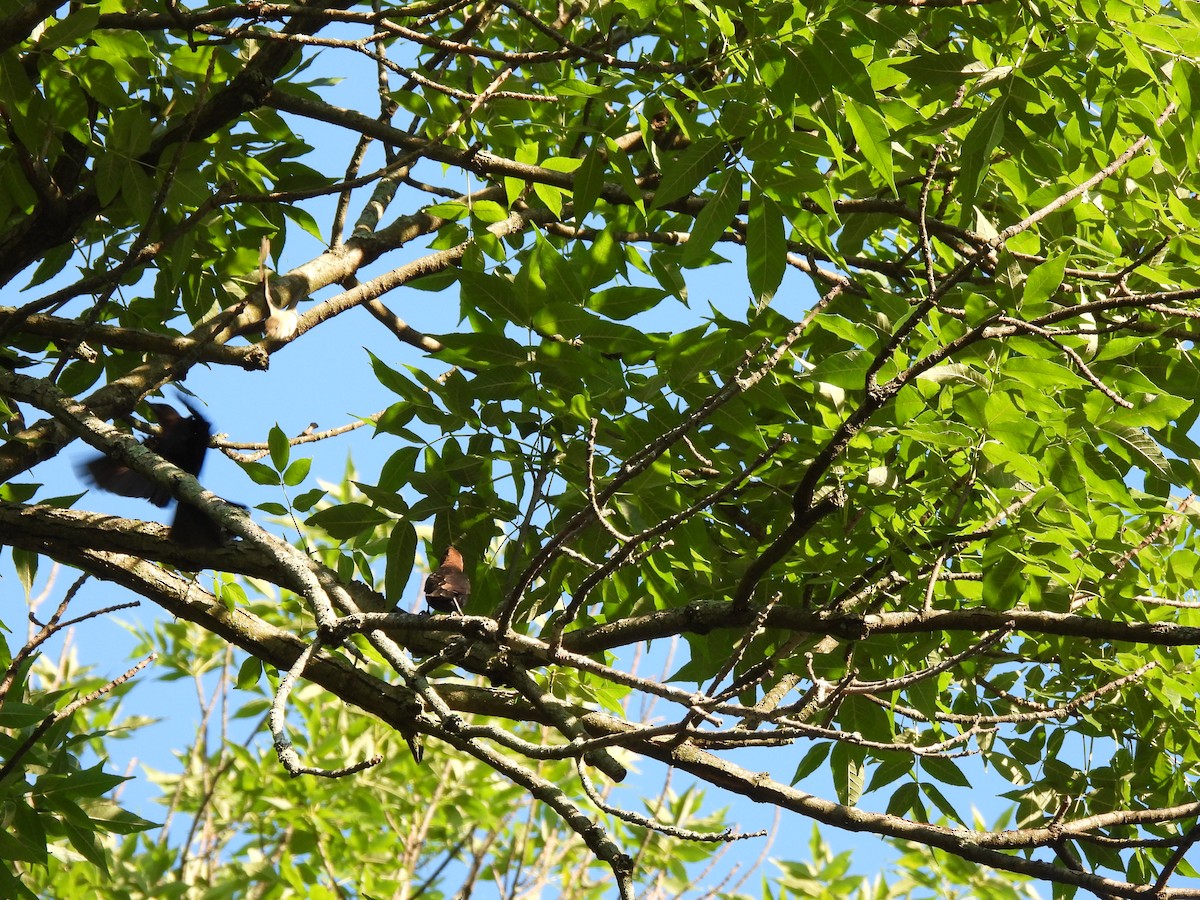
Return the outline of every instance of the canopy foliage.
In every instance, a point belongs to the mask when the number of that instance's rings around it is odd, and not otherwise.
[[[1198,134],[1191,117],[1200,35],[1194,6],[1099,0],[685,3],[351,2],[195,4],[108,1],[67,5],[29,1],[0,22],[0,267],[3,349],[0,535],[28,583],[43,556],[127,588],[250,655],[240,681],[272,696],[267,722],[285,771],[342,770],[372,763],[370,742],[327,743],[347,710],[490,773],[553,810],[626,896],[647,873],[632,864],[644,827],[663,828],[680,847],[715,832],[610,806],[600,791],[644,759],[827,825],[918,843],[974,864],[1104,896],[1196,897],[1184,855],[1197,838],[1196,512],[1200,451],[1189,433],[1199,411]],[[346,428],[214,439],[254,483],[306,488],[244,512],[146,449],[123,423],[171,381],[201,393],[212,369],[234,368],[247,383],[289,354],[304,354],[310,376],[377,382],[394,400],[365,422],[387,452],[337,487],[301,457],[310,441],[337,441]],[[184,547],[156,523],[93,514],[72,481],[36,485],[28,471],[82,441],[168,487],[233,535],[220,547]],[[462,550],[474,586],[466,617],[406,613],[419,545],[435,558],[451,542]],[[988,828],[971,814],[983,791],[1016,805],[1011,828]],[[356,317],[369,356],[323,338],[341,317]],[[324,713],[286,722],[303,682],[322,688]],[[13,735],[3,744],[17,773],[47,764]],[[65,813],[32,801],[15,780],[20,824]],[[637,662],[674,641],[674,671],[652,676]],[[460,323],[435,335],[436,307],[458,297]],[[218,578],[211,591],[185,574],[205,568],[249,579]],[[25,671],[19,658],[4,691],[16,703]],[[371,797],[369,769],[341,784]],[[807,791],[823,771],[833,788]]]

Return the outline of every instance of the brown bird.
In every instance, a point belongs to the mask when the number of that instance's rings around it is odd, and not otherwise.
[[[464,571],[463,559],[459,551],[451,545],[446,550],[439,567],[427,576],[424,588],[426,601],[429,607],[436,612],[447,613],[453,612],[462,615],[471,590],[470,582]]]

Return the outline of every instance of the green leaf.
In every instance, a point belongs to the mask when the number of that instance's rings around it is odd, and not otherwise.
[[[681,262],[684,267],[693,267],[702,262],[733,220],[742,197],[742,175],[739,169],[731,168],[720,181],[698,216],[684,249]]]
[[[861,746],[840,741],[835,743],[830,756],[830,771],[838,801],[844,805],[851,806],[856,805],[862,794],[865,769],[865,749]]]
[[[38,41],[38,47],[41,52],[47,52],[54,48],[67,45],[90,34],[96,26],[100,11],[98,7],[85,6],[73,10],[64,18],[45,30]]]
[[[44,866],[47,858],[47,835],[39,812],[30,807],[24,797],[15,797],[8,803],[6,828],[0,829],[0,859],[33,863]]]
[[[299,512],[305,512],[310,509],[326,496],[327,490],[317,488],[303,493],[297,496],[292,504],[294,509]]]
[[[972,787],[971,783],[953,760],[945,757],[923,756],[921,760],[921,768],[926,774],[942,783],[962,787]]]
[[[243,470],[256,484],[274,486],[280,484],[280,475],[275,469],[264,464],[252,461],[238,462]]]
[[[623,320],[652,309],[662,300],[670,294],[661,288],[619,285],[589,296],[586,307],[611,319]]]
[[[423,405],[428,405],[430,401],[425,391],[411,379],[386,364],[372,353],[368,351],[373,371],[377,379],[382,386],[408,400]]]
[[[534,193],[545,205],[550,212],[557,218],[561,218],[564,199],[564,193],[562,189],[540,182],[533,182]]]
[[[689,194],[704,179],[714,172],[726,151],[725,143],[718,138],[704,137],[695,141],[676,159],[665,166],[662,179],[653,197],[650,209],[660,209]]]
[[[268,446],[272,463],[277,471],[282,472],[287,467],[290,453],[290,442],[285,432],[276,424],[270,430],[268,436]]]
[[[922,791],[944,815],[964,828],[969,828],[968,823],[960,816],[955,808],[935,785],[924,781],[921,785]]]
[[[236,582],[222,579],[218,585],[218,595],[224,605],[231,611],[238,606],[248,606],[248,598],[242,586]]]
[[[820,382],[847,389],[861,389],[865,387],[866,374],[873,358],[871,354],[861,349],[828,354],[811,373],[811,377]]]
[[[1053,361],[1025,356],[1007,358],[1000,369],[1004,374],[1033,388],[1040,394],[1051,388],[1077,387],[1085,384],[1084,380],[1068,367]]]
[[[417,545],[417,534],[411,523],[403,519],[393,526],[387,545],[384,587],[384,595],[390,605],[403,605],[403,591],[409,580],[414,564]]]
[[[915,757],[909,753],[898,751],[894,752],[884,751],[877,751],[881,763],[874,768],[870,781],[863,793],[869,793],[887,785],[912,772],[915,764]]]
[[[957,85],[962,84],[973,78],[977,78],[987,71],[987,65],[968,53],[940,52],[942,53],[923,53],[914,58],[897,62],[894,66],[922,84],[935,84],[941,82]]]
[[[372,530],[390,520],[387,516],[375,508],[362,503],[352,502],[331,507],[315,513],[306,520],[305,524],[321,528],[334,538],[340,540],[347,540]]]
[[[301,227],[301,229],[320,243],[326,243],[318,223],[311,213],[294,204],[285,204],[282,208],[285,215]]]
[[[120,808],[116,803],[102,798],[90,802],[87,809],[89,817],[99,830],[115,834],[129,834],[159,828],[162,824],[149,821]]]
[[[645,208],[642,190],[638,185],[632,165],[626,152],[611,138],[605,138],[608,152],[608,158],[625,192],[644,216]]]
[[[59,820],[71,846],[89,862],[104,874],[108,874],[108,857],[103,846],[97,839],[97,829],[82,808],[62,796],[57,796],[50,805],[59,813]]]
[[[0,499],[15,503],[23,503],[31,499],[43,485],[39,483],[28,483],[11,482],[0,485]]]
[[[584,157],[574,176],[573,206],[572,212],[577,224],[582,224],[584,219],[591,213],[603,188],[605,175],[608,169],[606,155],[598,146],[593,146]]]
[[[549,93],[559,96],[573,96],[594,98],[604,96],[608,90],[603,86],[581,81],[574,79],[547,82],[546,88]]]
[[[312,458],[303,457],[291,462],[283,475],[283,481],[285,485],[293,487],[302,483],[308,475],[312,464]]]
[[[430,215],[435,216],[453,221],[469,217],[470,211],[466,203],[456,200],[452,200],[432,205],[426,208],[426,212]]]
[[[992,155],[1004,136],[1007,94],[1002,94],[1000,98],[988,105],[977,119],[963,143],[960,158],[961,172],[959,182],[964,220],[968,218],[985,172],[990,168]]]
[[[1015,535],[1008,534],[993,537],[986,543],[983,556],[983,601],[991,609],[1008,609],[1013,607],[1021,597],[1025,586],[1024,565],[1018,555],[1022,540]]]
[[[552,244],[539,234],[536,240],[535,246],[517,280],[516,290],[535,293],[535,297],[547,297],[555,300],[583,304],[588,294],[574,265],[561,254]]]
[[[1109,439],[1108,443],[1115,448],[1121,447],[1129,451],[1140,466],[1147,471],[1169,480],[1171,476],[1171,467],[1159,446],[1140,429],[1122,426],[1112,423],[1096,426],[1096,433],[1102,437]]]
[[[20,729],[40,722],[53,712],[49,709],[18,702],[14,700],[7,700],[0,708],[0,727],[15,729]]]
[[[38,895],[31,891],[20,882],[10,869],[10,860],[18,859],[4,851],[4,846],[7,842],[0,838],[0,851],[4,853],[5,862],[0,863],[0,895],[13,898],[13,900],[39,900]]]
[[[882,743],[887,743],[893,741],[893,733],[888,714],[877,704],[863,697],[856,695],[849,695],[843,701],[838,711],[838,722],[846,732],[861,734],[863,738]]]
[[[919,797],[920,787],[916,782],[908,782],[899,786],[889,799],[886,810],[888,814],[896,816],[905,816],[915,809],[919,809],[920,801]]]
[[[894,194],[896,190],[890,133],[885,118],[877,108],[848,99],[845,105],[846,117],[859,149],[867,161],[876,172],[881,175]]]
[[[394,490],[379,486],[374,486],[355,481],[354,485],[377,507],[394,512],[402,516],[408,513],[408,505],[402,496]]]
[[[1061,286],[1067,262],[1069,258],[1068,254],[1059,254],[1038,265],[1031,271],[1025,284],[1022,307],[1036,307],[1046,302]]]
[[[782,280],[786,264],[786,245],[783,218],[777,203],[756,189],[751,190],[746,243],[746,254],[749,280],[755,303],[761,306],[770,303]]]
[[[460,285],[460,296],[463,309],[478,309],[497,321],[519,325],[527,325],[533,309],[532,296],[528,291],[517,292],[511,279],[498,275],[489,275],[465,269],[461,274]]]
[[[812,745],[805,754],[798,765],[789,784],[795,785],[819,769],[825,761],[829,754],[832,745],[827,742],[819,742]]]
[[[29,596],[38,570],[39,555],[34,552],[13,546],[12,554],[14,566],[27,597]]]
[[[1032,783],[1032,776],[1026,767],[1016,759],[999,753],[988,754],[987,760],[993,764],[1003,777],[1007,778],[1012,784],[1020,786]]]
[[[257,687],[263,671],[262,662],[257,657],[249,656],[240,667],[236,679],[236,687],[240,690],[253,690]]]
[[[534,315],[534,325],[542,333],[556,339],[579,340],[601,352],[612,353],[623,353],[636,351],[648,347],[644,333],[633,327],[606,321],[574,305],[562,303],[548,303]]]
[[[473,218],[486,225],[505,221],[509,215],[508,209],[496,201],[488,200],[477,200],[470,206],[470,213]]]

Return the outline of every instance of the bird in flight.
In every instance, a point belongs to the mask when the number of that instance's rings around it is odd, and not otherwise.
[[[159,433],[146,438],[143,444],[163,458],[194,476],[199,476],[212,432],[211,424],[195,407],[182,400],[191,415],[185,417],[167,403],[149,403],[159,422]],[[82,474],[87,481],[97,487],[122,496],[147,499],[156,506],[166,506],[172,498],[167,488],[106,455],[100,455],[86,462]],[[171,540],[184,547],[218,547],[224,542],[220,527],[196,506],[181,501],[177,507],[170,534]]]

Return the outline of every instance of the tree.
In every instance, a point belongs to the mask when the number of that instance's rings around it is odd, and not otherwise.
[[[498,777],[536,799],[567,825],[627,897],[638,879],[627,828],[660,829],[680,843],[720,836],[611,806],[594,783],[620,783],[631,760],[656,760],[708,785],[837,827],[914,843],[978,866],[1106,896],[1193,896],[1185,854],[1200,836],[1194,699],[1197,446],[1188,434],[1197,414],[1196,134],[1190,122],[1197,23],[1188,7],[950,2],[533,5],[483,2],[470,5],[25,5],[1,25],[0,276],[34,298],[0,312],[7,442],[0,449],[0,534],[28,584],[43,556],[127,588],[250,655],[240,682],[270,681],[269,727],[284,771],[352,777],[377,763],[373,755],[330,759],[288,719],[304,682],[324,690],[312,731],[352,710]],[[313,489],[249,515],[118,428],[150,395],[205,366],[264,370],[277,355],[304,353],[328,368],[327,324],[362,307],[381,324],[361,373],[397,397],[368,422],[397,450],[338,490]],[[79,439],[166,488],[233,537],[190,547],[153,523],[88,514],[73,487],[12,482]],[[428,556],[457,545],[474,583],[466,616],[416,616],[399,610],[426,522]],[[249,480],[297,488],[311,471],[292,451],[346,430],[293,434],[266,425],[243,464]],[[462,324],[434,337],[416,304],[409,325],[388,304],[458,289]],[[1017,816],[1011,829],[977,824],[960,789],[995,785]],[[695,296],[728,253],[744,265],[750,298]],[[210,569],[274,586],[283,602],[263,609],[230,577],[209,591],[183,573]],[[262,529],[263,512],[324,532],[323,545],[290,543]],[[659,678],[637,669],[638,650],[678,640],[677,669]],[[320,72],[346,73],[361,58],[375,66],[374,95],[356,78],[340,93]],[[306,245],[321,241],[307,262],[268,274],[263,257]],[[766,754],[797,766],[792,782],[745,767]],[[339,137],[315,157],[301,135],[317,122]],[[817,796],[795,785],[821,769],[833,776],[834,796]],[[655,697],[657,720],[637,718],[633,697]],[[540,765],[571,761],[569,789]]]
[[[329,709],[325,692],[312,684],[296,691],[289,708],[311,753],[335,756],[383,747],[384,760],[349,785],[338,779],[291,779],[268,746],[242,742],[238,723],[254,722],[250,733],[260,733],[270,706],[270,688],[227,642],[182,619],[137,629],[138,652],[166,679],[192,686],[203,699],[196,734],[179,744],[180,774],[149,770],[162,792],[162,828],[120,811],[113,801],[92,794],[122,779],[81,763],[72,752],[83,743],[103,761],[116,737],[137,736],[149,720],[122,714],[122,708],[161,709],[162,697],[138,698],[146,681],[127,678],[78,698],[53,724],[67,746],[34,740],[35,753],[10,755],[34,774],[31,794],[43,835],[23,821],[12,836],[60,838],[47,849],[27,840],[22,857],[6,843],[5,858],[37,862],[22,867],[23,883],[5,881],[5,896],[127,900],[172,897],[391,897],[468,896],[491,885],[503,897],[608,897],[613,889],[606,869],[538,801],[479,762],[431,746],[419,768],[407,753],[387,753],[388,745],[398,743],[388,727],[343,705]],[[875,863],[868,878],[853,871],[849,852],[834,854],[814,827],[807,861],[797,860],[798,842],[765,840],[754,854],[785,852],[792,857],[775,861],[769,889],[780,898],[888,898],[984,896],[1014,900],[1034,896],[1027,887],[973,865],[939,858],[924,846],[911,846],[885,868]],[[746,897],[760,873],[728,852],[730,844],[683,842],[613,820],[609,824],[635,847],[641,898],[688,896]],[[58,608],[28,641],[29,681],[58,691],[95,680],[66,650],[55,659],[38,651],[71,624]],[[695,786],[677,791],[669,779],[650,803],[659,822],[720,832],[723,816],[700,813],[701,793]],[[583,798],[583,790],[571,780],[569,760],[538,760],[537,771]],[[26,706],[54,706],[49,691],[28,690]],[[0,714],[10,720],[22,710],[7,689]],[[278,598],[258,597],[246,604],[255,612],[270,609]],[[45,757],[56,754],[58,772],[46,772]],[[69,588],[68,603],[77,602],[82,584]],[[101,691],[122,703],[95,703]],[[32,599],[35,615],[45,597]],[[74,627],[90,627],[91,615]]]

